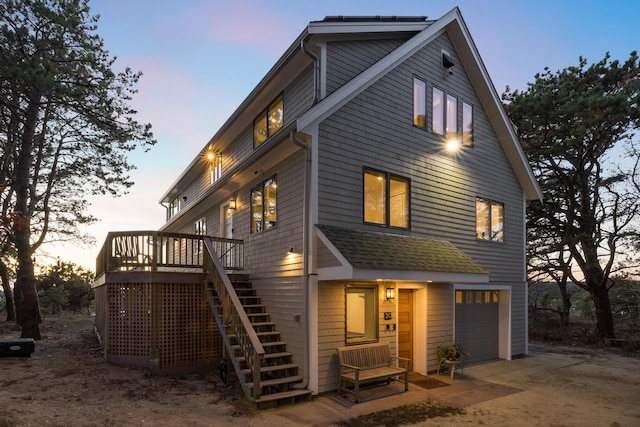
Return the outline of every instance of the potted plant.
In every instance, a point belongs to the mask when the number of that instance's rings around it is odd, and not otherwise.
[[[453,375],[457,364],[461,364],[468,356],[468,354],[461,345],[454,342],[452,344],[443,346],[437,346],[437,354],[439,363],[438,368],[438,373],[440,370],[440,368],[443,364],[448,367],[450,374],[451,379],[453,379]]]

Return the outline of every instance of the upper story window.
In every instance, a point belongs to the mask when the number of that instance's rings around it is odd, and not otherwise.
[[[433,87],[432,96],[432,107],[433,111],[432,124],[432,129],[434,133],[445,136],[458,133],[457,116],[457,109],[458,101],[456,97],[446,93],[442,90],[436,87]]]
[[[420,79],[414,77],[413,84],[413,123],[414,125],[422,128],[426,128],[426,82]]]
[[[284,121],[283,116],[283,96],[282,94],[269,104],[268,108],[263,111],[254,119],[253,128],[253,134],[254,148],[256,148],[283,126]]]
[[[364,170],[364,222],[382,225],[390,227],[409,228],[410,218],[410,182],[408,179],[396,176],[383,172],[371,170]]]
[[[171,219],[173,216],[177,214],[179,209],[179,204],[177,196],[175,199],[173,199],[169,205],[167,213],[167,220]]]
[[[504,205],[498,202],[482,198],[476,198],[476,235],[477,239],[497,242],[504,242]]]
[[[470,103],[462,102],[462,146],[473,146],[474,134],[473,109],[473,107]]]
[[[194,222],[194,231],[196,235],[203,236],[207,234],[206,219],[206,217],[203,217]],[[203,245],[201,240],[197,240],[196,243],[196,254],[200,254],[202,252],[203,246]]]
[[[213,184],[221,178],[222,174],[222,154],[218,153],[211,152],[207,154],[207,160],[209,161],[210,169],[210,184]]]
[[[277,220],[277,199],[276,195],[277,189],[277,181],[275,176],[261,183],[251,190],[251,234],[258,233],[267,230],[276,226]]]

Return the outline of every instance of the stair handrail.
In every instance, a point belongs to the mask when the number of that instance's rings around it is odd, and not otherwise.
[[[251,370],[253,379],[253,398],[257,401],[260,397],[261,361],[265,351],[234,289],[214,248],[210,237],[204,236],[203,241],[209,255],[204,264],[204,273],[208,275],[214,285],[218,296],[223,305],[224,323],[231,327],[237,339],[246,362]],[[231,355],[231,349],[227,349]],[[225,326],[220,324],[221,329]]]

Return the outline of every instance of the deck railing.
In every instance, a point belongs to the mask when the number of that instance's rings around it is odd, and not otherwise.
[[[202,269],[206,251],[202,236],[189,234],[152,231],[109,232],[96,261],[96,277],[108,271],[169,271],[179,269]],[[240,271],[244,269],[243,240],[210,237],[212,244],[220,258],[222,267],[226,270],[235,270]]]

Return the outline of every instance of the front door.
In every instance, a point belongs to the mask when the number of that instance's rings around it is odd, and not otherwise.
[[[413,290],[399,289],[398,306],[398,356],[410,359],[413,363]]]

